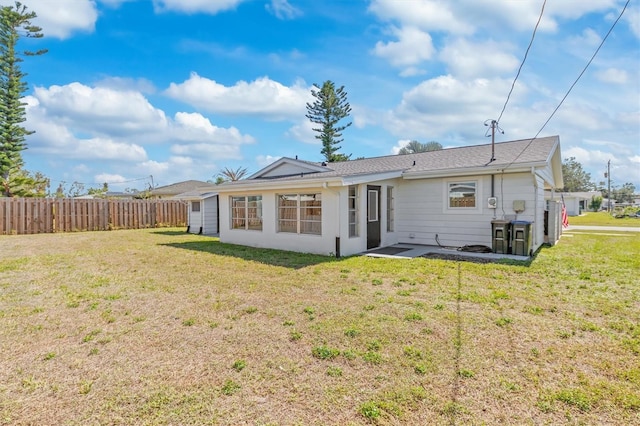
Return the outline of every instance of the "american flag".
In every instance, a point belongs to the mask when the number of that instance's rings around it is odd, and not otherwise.
[[[562,224],[563,228],[568,228],[569,226],[569,224],[568,217],[563,195],[561,195],[562,205]]]

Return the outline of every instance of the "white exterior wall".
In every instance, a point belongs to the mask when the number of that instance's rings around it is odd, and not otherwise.
[[[367,187],[370,185],[381,187],[379,200],[380,206],[380,222],[381,230],[380,235],[381,239],[380,248],[398,243],[398,235],[397,231],[398,217],[398,199],[399,187],[404,184],[400,179],[395,180],[388,180],[355,185],[358,187],[358,211],[359,215],[358,228],[358,235],[355,237],[349,237],[348,221],[348,187],[341,188],[341,196],[340,200],[341,208],[341,220],[344,224],[341,237],[341,255],[346,256],[361,253],[367,250]],[[387,229],[387,208],[388,204],[387,193],[387,189],[390,185],[394,188],[395,198],[395,226],[393,231],[389,232]]]
[[[189,233],[199,234],[202,228],[202,234],[211,235],[218,233],[217,198],[219,196],[213,196],[208,198],[199,200],[189,200],[189,210],[188,217]],[[200,202],[200,212],[192,212],[192,205],[193,201]]]
[[[533,228],[533,232],[532,251],[535,252],[544,242],[544,214],[546,207],[546,201],[544,197],[544,181],[542,177],[536,175],[535,178],[535,214]]]
[[[338,196],[329,190],[317,187],[302,189],[290,189],[275,191],[253,191],[219,194],[220,214],[220,241],[222,242],[264,248],[269,248],[327,255],[335,254],[335,238],[338,234],[338,221],[336,217],[338,210]],[[277,209],[276,194],[292,194],[293,193],[322,193],[322,235],[317,235],[277,232]],[[230,210],[230,196],[262,196],[263,229],[259,231],[255,230],[247,230],[231,229]]]
[[[534,221],[536,217],[536,197],[531,173],[518,173],[520,174],[495,175],[494,194],[498,200],[498,209],[487,208],[487,198],[491,196],[491,176],[472,176],[461,178],[443,178],[408,180],[404,181],[399,185],[396,197],[396,226],[398,241],[404,243],[436,245],[436,234],[441,245],[449,246],[480,245],[492,246],[491,223],[492,219],[501,219]],[[477,181],[476,209],[448,209],[448,182],[468,182]],[[517,216],[513,209],[513,200],[525,200],[525,211]],[[533,223],[535,234],[537,226],[542,224]]]
[[[211,235],[219,233],[218,226],[218,208],[217,204],[218,196],[214,196],[203,200],[202,202],[202,206],[204,209],[202,213],[203,219],[203,234]]]
[[[222,242],[256,247],[286,250],[327,255],[336,255],[336,237],[340,237],[340,256],[348,256],[366,251],[367,239],[367,184],[358,184],[358,205],[359,209],[358,236],[349,237],[348,211],[348,186],[323,188],[290,189],[274,191],[254,191],[219,194],[220,215],[220,238]],[[276,195],[288,193],[322,193],[322,235],[315,235],[277,232],[277,206]],[[263,217],[263,231],[231,229],[230,212],[230,196],[253,196],[262,195]],[[398,243],[397,232],[387,232],[387,186],[394,186],[396,201],[396,230],[398,221],[397,202],[401,181],[383,181],[369,184],[381,186],[380,203],[381,247]]]
[[[203,225],[202,216],[203,203],[204,202],[200,201],[200,211],[195,211],[197,212],[192,211],[193,200],[189,202],[189,215],[188,217],[189,233],[199,234],[200,230]]]

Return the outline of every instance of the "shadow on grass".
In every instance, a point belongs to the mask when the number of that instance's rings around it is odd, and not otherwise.
[[[341,260],[333,257],[263,248],[255,248],[246,246],[223,243],[216,240],[210,241],[196,241],[177,243],[168,243],[160,245],[182,249],[199,251],[221,256],[231,256],[250,261],[260,262],[260,263],[296,269],[324,263],[337,262]]]
[[[170,236],[183,235],[188,235],[185,227],[185,230],[164,230],[152,231],[151,233],[153,234]]]

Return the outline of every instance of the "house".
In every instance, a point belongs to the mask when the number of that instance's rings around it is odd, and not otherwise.
[[[203,187],[204,187],[212,184],[204,181],[194,180],[189,180],[185,181],[179,182],[172,184],[158,187],[151,190],[150,195],[151,198],[171,198],[177,195]]]
[[[578,192],[563,192],[552,194],[552,191],[545,191],[545,198],[548,199],[560,197],[560,199],[564,201],[567,211],[567,216],[579,216],[582,212],[590,210],[590,205],[592,201],[592,198],[597,196],[602,197],[602,193],[600,191]]]
[[[185,201],[188,203],[188,222],[187,232],[208,235],[216,235],[219,231],[219,212],[217,186],[213,184],[204,184],[207,186],[202,186],[197,189],[182,193],[172,198]]]
[[[563,187],[559,136],[539,138],[447,149],[413,154],[388,156],[333,163],[318,163],[289,158],[281,158],[244,180],[218,185],[220,241],[229,243],[338,256],[357,254],[370,249],[402,243],[456,247],[468,245],[492,245],[492,219],[528,221],[531,233],[529,254],[547,241],[553,244],[559,237],[557,211],[547,212],[544,191]],[[549,224],[544,222],[549,214]]]

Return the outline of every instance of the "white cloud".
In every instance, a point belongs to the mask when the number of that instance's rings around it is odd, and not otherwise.
[[[423,61],[431,59],[435,50],[432,41],[431,36],[427,33],[415,27],[406,26],[401,28],[394,27],[389,31],[399,40],[385,43],[378,41],[374,49],[375,55],[385,58],[393,65],[399,67],[416,65]]]
[[[224,128],[216,126],[207,118],[198,113],[177,112],[173,119],[166,118],[164,112],[154,107],[138,92],[100,87],[92,88],[75,82],[65,86],[53,86],[49,88],[38,88],[34,95],[25,98],[28,127],[37,132],[29,138],[30,151],[53,158],[57,161],[83,161],[91,164],[100,170],[88,169],[85,173],[130,175],[132,169],[137,173],[160,175],[171,172],[186,179],[203,170],[211,170],[214,165],[212,159],[242,159],[241,146],[255,142],[253,137],[242,133],[235,127]],[[161,146],[167,144],[173,156],[168,160],[151,159],[145,147]]]
[[[446,44],[438,57],[447,64],[451,74],[458,76],[471,77],[490,77],[497,74],[500,75],[514,71],[518,66],[520,61],[513,55],[509,52],[513,48],[505,43],[498,43],[490,40],[483,42],[474,42],[460,38]]]
[[[633,7],[629,7],[623,16],[623,18],[628,24],[631,31],[635,36],[636,38],[640,39],[640,7],[635,7],[631,6]]]
[[[389,112],[385,125],[392,133],[403,138],[431,139],[456,132],[475,125],[479,126],[499,110],[503,101],[503,94],[507,93],[510,83],[505,80],[496,80],[478,79],[467,81],[457,79],[450,75],[445,75],[425,81],[408,91],[404,93],[401,103],[393,110]]]
[[[629,75],[626,70],[623,70],[615,68],[607,68],[607,69],[600,71],[596,74],[599,80],[606,83],[623,84],[627,83],[629,79]]]
[[[299,9],[293,6],[286,0],[271,0],[270,4],[265,5],[266,10],[277,17],[278,19],[285,20],[290,20],[300,16],[302,16],[302,11]]]
[[[397,155],[401,149],[405,147],[411,140],[409,139],[402,139],[397,142],[396,145],[391,148],[390,153],[394,155]]]
[[[37,13],[37,18],[33,19],[32,24],[41,27],[44,37],[53,37],[61,39],[69,38],[75,32],[93,32],[98,15],[95,2],[90,0],[29,0],[27,12],[31,11]],[[15,1],[0,0],[0,6],[15,6]]]
[[[314,136],[318,134],[312,129],[317,126],[309,120],[302,120],[288,129],[285,134],[286,136],[298,141],[308,144],[316,145],[322,143]]]
[[[591,49],[597,47],[601,43],[602,39],[600,35],[595,31],[591,28],[587,28],[579,35],[568,38],[569,46],[575,49],[576,47],[582,49],[587,48]]]
[[[167,121],[164,112],[153,107],[141,93],[133,91],[119,91],[102,87],[94,88],[75,82],[64,86],[55,85],[48,88],[39,87],[35,89],[35,94],[42,108],[46,110],[48,116],[58,118],[64,124],[72,123],[78,128],[88,132],[99,132],[105,134],[127,135],[154,132],[167,126]]]
[[[254,138],[248,135],[242,135],[238,129],[234,127],[226,128],[221,128],[212,124],[209,119],[198,113],[192,113],[178,112],[175,116],[174,138],[186,141],[205,142],[214,144],[237,145],[255,142]]]
[[[179,84],[171,83],[165,94],[174,99],[182,101],[204,110],[221,114],[236,115],[254,115],[275,120],[292,119],[300,116],[305,110],[306,102],[310,100],[310,88],[303,86],[301,82],[296,82],[291,88],[265,77],[259,78],[251,82],[239,81],[233,86],[228,87],[207,78],[200,76],[196,73],[192,73],[189,79]]]
[[[282,157],[278,157],[269,155],[258,155],[255,160],[258,167],[263,168],[271,164],[281,158]]]
[[[123,183],[127,181],[128,179],[123,176],[119,174],[101,173],[94,176],[95,183],[96,182],[105,182],[109,184],[114,184]]]
[[[30,128],[37,132],[30,138],[30,147],[35,151],[57,156],[61,158],[78,159],[109,160],[117,160],[126,162],[146,160],[146,150],[138,144],[118,141],[112,138],[98,137],[76,137],[71,130],[51,117],[47,116],[45,110],[41,108],[37,99],[33,97],[28,97],[24,99],[27,104],[26,111],[27,120]]]
[[[368,9],[382,20],[402,22],[404,24],[428,30],[438,30],[466,34],[473,32],[473,26],[461,19],[465,14],[455,14],[450,3],[443,3],[438,1],[426,0],[420,0],[409,2],[400,2],[396,0],[373,0]]]
[[[225,11],[234,9],[241,3],[247,0],[153,0],[153,4],[155,12],[165,12],[169,11],[186,13],[188,14],[201,13],[216,14]]]

